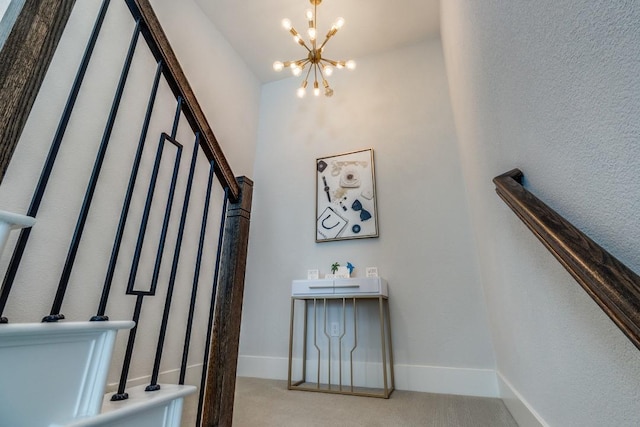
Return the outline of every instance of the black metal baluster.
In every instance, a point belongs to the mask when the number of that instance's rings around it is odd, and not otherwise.
[[[161,266],[169,223],[171,212],[171,208],[175,192],[175,183],[177,179],[178,168],[182,150],[182,146],[180,144],[176,157],[176,161],[172,178],[172,183],[167,201],[160,238],[156,254],[156,257],[152,279],[151,289],[155,296],[155,289],[156,291]],[[179,144],[174,139],[166,138],[176,144]]]
[[[84,228],[104,159],[120,104],[134,54],[140,30],[140,22],[138,19],[135,26],[118,84],[101,142],[96,158],[89,183],[87,188],[75,229],[51,310],[50,314],[42,319],[43,322],[54,322],[65,318],[60,312],[77,253]]]
[[[177,131],[182,110],[183,102],[184,102],[182,97],[178,95],[177,100],[177,105],[174,117],[173,126],[172,124],[171,138],[175,138],[177,134]]]
[[[135,249],[126,290],[126,294],[134,294],[134,287],[145,237],[147,229],[148,220],[155,190],[155,188],[161,160],[163,152],[164,142],[166,134],[163,134],[160,139],[158,146],[155,160],[144,209]]]
[[[197,156],[199,149],[200,134],[196,133],[189,174],[185,194],[184,200],[174,252],[168,287],[165,302],[159,335],[153,370],[150,384],[146,387],[146,391],[153,391],[161,389],[157,383],[166,332],[171,305],[181,248],[186,220],[192,188]]]
[[[199,239],[197,255],[193,281],[187,325],[186,324],[185,335],[179,380],[179,384],[184,384],[185,380],[188,357],[195,307],[201,264],[203,253],[204,243],[209,210],[213,179],[214,175],[215,164],[212,160],[210,166],[206,194]]]
[[[180,162],[182,146],[166,134],[162,134],[160,142],[156,165],[154,165],[154,175],[152,178],[152,185],[149,190],[149,195],[152,197],[147,197],[148,206],[146,208],[150,208],[155,185],[160,162],[162,149],[164,145],[164,140],[168,140],[178,147],[176,155],[169,193],[166,205],[160,242],[159,243],[156,258],[156,268],[159,269],[160,265],[160,259],[162,258],[168,225],[175,189]],[[154,296],[157,285],[157,274],[154,274],[149,291],[144,291],[134,290],[133,287],[137,270],[137,265],[136,269],[131,272],[127,290],[127,294],[134,295],[138,297],[136,304],[136,312],[134,312],[134,320],[137,324],[144,296]],[[117,394],[112,395],[111,400],[122,400],[128,397],[127,393],[124,393],[129,366],[133,351],[133,347],[135,342],[135,330],[130,335],[128,344],[125,356],[125,360]],[[136,249],[136,256],[139,257],[140,253],[139,248],[141,249],[147,222],[146,218],[150,212],[145,208],[145,218],[141,227],[139,238],[139,244]],[[137,308],[140,303],[140,309]]]
[[[135,339],[138,327],[138,322],[140,317],[143,300],[145,295],[143,294],[138,294],[136,300],[133,317],[132,319],[136,324],[129,332],[128,341],[118,388],[117,393],[113,394],[110,401],[119,401],[128,399],[128,393],[125,392],[127,379],[132,357],[133,348],[135,343]]]
[[[81,86],[105,17],[111,0],[103,0],[102,4],[95,22],[81,61],[54,137],[36,188],[26,215],[35,217],[38,211],[48,183],[61,144]],[[0,290],[0,316],[3,312],[30,235],[31,228],[25,228],[21,231]],[[0,317],[0,323],[8,323],[6,317]]]
[[[145,203],[145,206],[139,232],[133,261],[127,285],[126,294],[137,296],[136,302],[136,306],[132,320],[136,322],[136,326],[130,332],[117,393],[112,395],[111,400],[116,401],[128,399],[128,393],[125,392],[127,380],[135,342],[135,337],[144,296],[151,296],[155,295],[155,286],[153,283],[149,291],[142,291],[134,290],[134,286],[141,252],[145,234],[159,168],[165,140],[168,140],[178,147],[178,152],[176,155],[176,161],[174,165],[174,171],[169,199],[172,200],[180,157],[182,146],[171,137],[163,133],[160,138],[153,171]],[[172,129],[172,135],[175,135],[177,131],[182,108],[182,98],[178,96],[176,109]]]
[[[226,214],[229,195],[229,188],[225,186],[225,191],[219,231],[219,236],[214,273],[214,277],[212,285],[212,293],[209,314],[203,364],[199,394],[199,397],[197,413],[197,420],[201,419],[204,400],[204,393],[206,384],[206,380],[208,368],[208,357],[210,349],[210,343],[212,332],[215,309],[219,271],[226,218]]]
[[[160,139],[149,188],[145,202],[145,206],[139,232],[129,277],[126,294],[132,294],[139,264],[139,261],[146,232],[147,224],[152,201],[155,190],[155,182],[156,182],[165,139],[170,138],[165,134],[163,133]],[[179,98],[174,119],[174,123],[172,131],[172,135],[176,134],[183,99]]]
[[[91,321],[107,321],[109,316],[105,316],[106,307],[112,283],[114,273],[121,245],[132,197],[147,136],[148,129],[156,97],[162,70],[162,62],[158,62],[151,92],[149,98],[146,112],[138,145],[127,189],[113,246],[101,297],[96,316],[91,317]]]

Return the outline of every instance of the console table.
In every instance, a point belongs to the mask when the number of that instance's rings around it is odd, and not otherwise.
[[[394,389],[394,378],[388,288],[387,282],[381,278],[352,278],[345,279],[294,280],[292,286],[288,370],[288,389],[388,398]],[[299,379],[293,380],[295,374]]]

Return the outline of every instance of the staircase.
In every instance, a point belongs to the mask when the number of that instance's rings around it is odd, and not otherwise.
[[[103,396],[117,332],[121,330],[129,330],[135,326],[134,321],[96,321],[90,322],[23,323],[0,325],[0,425],[9,427],[98,426],[167,427],[180,425],[183,397],[196,392],[196,387],[185,385],[161,385],[159,390],[148,392],[142,386],[129,389],[129,399],[111,402],[111,394]],[[0,211],[0,247],[4,248],[10,230],[31,226],[36,220],[26,216]]]
[[[0,212],[0,240],[3,247],[11,230],[22,228],[17,239],[10,239],[0,263],[4,278],[0,286],[0,427],[77,426],[179,426],[184,397],[198,390],[196,425],[231,425],[251,205],[252,181],[234,175],[148,0],[92,1],[57,0],[50,2],[26,1],[8,40],[13,49],[2,49],[2,64],[20,64],[20,70],[0,66],[0,81],[13,81],[22,75],[35,77],[18,85],[30,94],[30,101],[6,102],[10,127],[0,120],[0,135],[10,135],[0,146],[0,180],[7,171],[0,193],[1,205],[18,212],[28,205],[25,216]],[[118,365],[122,365],[116,393],[104,396],[106,382]],[[6,167],[14,149],[19,160]],[[20,99],[18,90],[2,91]],[[146,380],[148,386],[133,387]]]

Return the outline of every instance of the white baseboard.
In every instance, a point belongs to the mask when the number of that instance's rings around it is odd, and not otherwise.
[[[288,374],[288,358],[276,357],[250,356],[245,356],[241,355],[238,357],[237,376],[281,380],[287,380]]]
[[[499,397],[496,377],[494,369],[480,369],[409,365],[395,365],[396,389],[434,393],[489,397]]]
[[[394,365],[395,375],[395,385],[398,390],[490,397],[499,397],[497,381],[495,371],[491,369],[478,369],[439,367],[411,365]],[[288,359],[280,357],[247,356],[241,355],[238,361],[238,376],[283,380],[287,380],[288,366]]]
[[[497,371],[497,377],[501,398],[520,427],[550,427],[533,408],[503,376]]]

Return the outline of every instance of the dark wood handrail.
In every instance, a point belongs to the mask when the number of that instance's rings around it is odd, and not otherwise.
[[[552,209],[522,186],[523,173],[519,170],[515,169],[493,179],[497,193],[577,281],[633,343],[640,350],[640,277]]]

